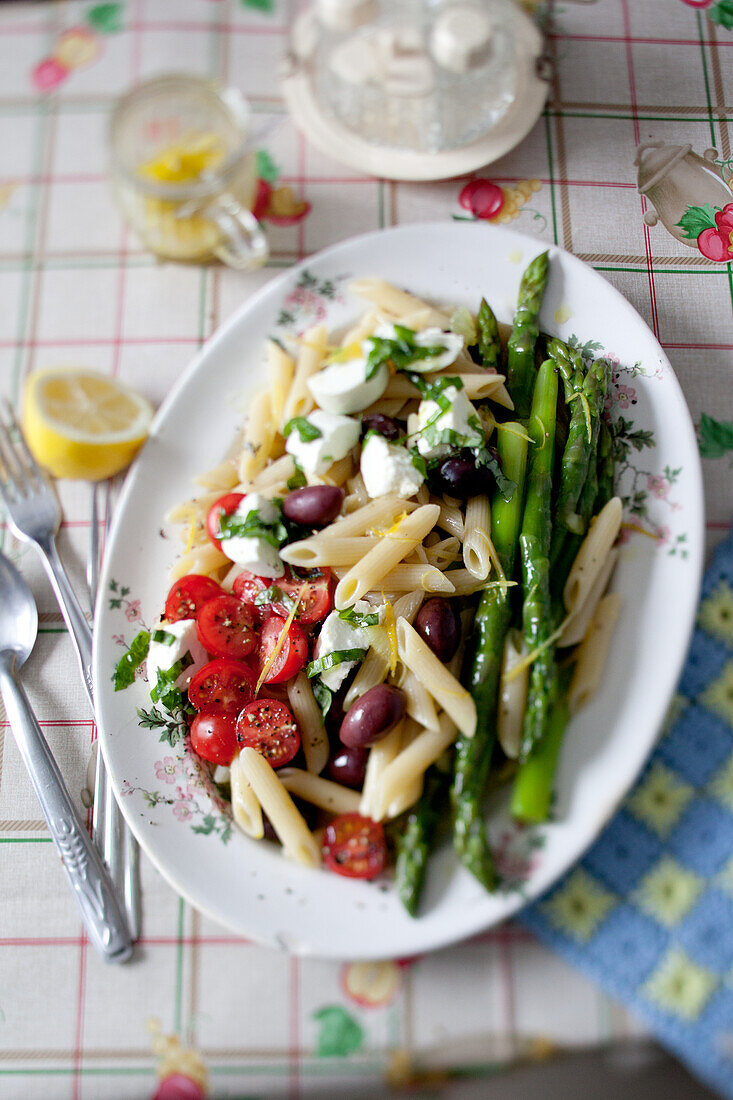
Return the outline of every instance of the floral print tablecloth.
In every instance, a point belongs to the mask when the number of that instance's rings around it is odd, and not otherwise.
[[[244,299],[279,269],[348,235],[386,225],[456,216],[491,221],[497,191],[454,181],[425,185],[393,184],[361,176],[321,154],[296,134],[284,112],[275,72],[284,47],[288,8],[275,0],[136,0],[108,3],[69,1],[43,4],[5,3],[0,13],[0,388],[15,401],[27,371],[72,362],[114,373],[159,402],[200,344]],[[137,959],[123,969],[104,968],[86,942],[25,773],[0,710],[0,1095],[14,1098],[148,1098],[155,1090],[158,1059],[204,1080],[213,1096],[341,1096],[348,1088],[404,1081],[412,1074],[476,1064],[485,1068],[559,1047],[598,1044],[638,1034],[640,1026],[620,1008],[514,923],[424,959],[365,965],[301,961],[263,950],[211,923],[177,898],[144,859],[145,927]],[[672,359],[696,422],[704,464],[709,542],[719,542],[732,517],[733,210],[730,116],[733,105],[733,6],[729,0],[559,0],[534,8],[546,29],[555,72],[545,113],[519,148],[480,174],[502,192],[501,210],[492,218],[568,248],[602,272],[641,312]],[[238,85],[248,97],[266,136],[258,156],[258,207],[272,247],[269,266],[255,275],[159,264],[128,234],[111,202],[105,175],[105,127],[111,102],[134,81],[173,68],[214,75]],[[76,672],[69,639],[36,559],[15,546],[2,526],[0,542],[20,559],[39,602],[42,627],[26,678],[42,724],[73,792],[88,813],[87,770],[96,734]],[[86,488],[64,484],[62,551],[81,590],[89,520]],[[653,497],[673,497],[674,470],[640,481],[632,505],[642,526]],[[645,447],[633,432],[634,379],[618,379],[630,450]],[[317,310],[324,288],[303,283],[293,307]],[[162,756],[161,788],[175,780]],[[140,609],[123,603],[132,628]],[[203,1061],[172,1048],[171,1036]]]

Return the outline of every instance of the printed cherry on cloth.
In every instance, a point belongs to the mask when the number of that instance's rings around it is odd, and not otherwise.
[[[663,1043],[724,1096],[733,1097],[733,763],[733,532],[719,547],[704,580],[698,620],[687,662],[661,739],[640,780],[613,821],[579,865],[520,919],[540,938],[636,1013]]]

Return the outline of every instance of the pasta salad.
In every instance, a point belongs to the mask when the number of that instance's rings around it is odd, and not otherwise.
[[[233,819],[249,837],[276,839],[290,858],[349,877],[374,879],[394,861],[399,894],[410,914],[416,914],[429,854],[441,829],[451,829],[457,857],[489,890],[496,886],[483,801],[491,784],[512,781],[511,812],[523,822],[540,823],[549,817],[557,762],[568,717],[586,703],[599,685],[620,599],[607,591],[616,560],[622,501],[614,495],[611,438],[604,415],[609,365],[538,331],[538,316],[548,273],[548,253],[541,254],[523,272],[513,326],[503,332],[485,299],[476,311],[437,307],[377,278],[360,279],[349,288],[369,305],[353,328],[335,340],[322,324],[285,343],[271,338],[266,349],[269,384],[251,403],[238,452],[197,480],[203,491],[168,514],[169,521],[181,524],[183,545],[159,624],[138,637],[119,665],[117,687],[143,662],[154,706],[180,722],[193,750],[231,801]]]

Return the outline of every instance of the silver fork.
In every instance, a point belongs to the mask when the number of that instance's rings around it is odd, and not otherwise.
[[[78,659],[84,685],[93,711],[94,707],[91,670],[92,652],[92,631],[67,576],[56,545],[56,537],[61,521],[61,509],[52,485],[31,454],[8,402],[4,400],[0,417],[0,497],[5,507],[10,527],[16,537],[35,546],[39,553],[71,637]],[[129,846],[122,838],[128,830],[108,783],[101,754],[97,754],[97,773],[103,772],[106,795],[104,799],[104,843],[100,846],[101,833],[94,834],[96,842],[106,859],[109,852],[110,873],[127,910],[127,893],[123,879],[124,852]],[[139,924],[139,887],[128,912],[128,924],[136,931]]]

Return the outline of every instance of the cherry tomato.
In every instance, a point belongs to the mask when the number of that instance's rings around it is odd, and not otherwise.
[[[301,742],[300,733],[290,710],[284,703],[268,698],[259,698],[248,704],[242,711],[237,720],[237,740],[240,745],[255,748],[268,762],[274,769],[291,761],[298,751]]]
[[[246,570],[242,570],[234,579],[232,583],[232,594],[247,604],[252,605],[258,622],[263,623],[269,618],[274,609],[269,602],[256,604],[255,600],[272,585],[278,583],[267,578],[258,576]],[[287,617],[288,612],[284,612],[284,617]]]
[[[297,622],[293,621],[288,628],[284,641],[275,660],[264,681],[269,684],[275,684],[287,681],[297,674],[305,665],[308,655],[308,644],[305,634]],[[263,626],[260,635],[260,645],[256,660],[258,672],[261,673],[279,640],[284,629],[284,623],[278,616],[272,615]]]
[[[171,588],[166,599],[165,608],[165,619],[170,622],[196,617],[197,613],[208,601],[225,593],[220,585],[210,578],[202,575],[190,574],[175,582]]]
[[[346,813],[338,816],[329,823],[325,830],[323,844],[323,855],[325,864],[329,869],[347,877],[371,879],[383,872],[386,860],[386,843],[383,829],[381,824],[357,813]]]
[[[215,546],[221,551],[221,542],[219,538],[220,528],[220,516],[229,515],[234,512],[245,495],[241,493],[227,493],[216,500],[209,509],[206,522],[208,535]]]
[[[255,673],[245,664],[239,661],[227,658],[220,658],[207,663],[195,675],[189,684],[188,695],[191,705],[198,711],[238,713],[253,699],[257,679]]]
[[[197,615],[196,629],[199,640],[209,654],[218,657],[230,657],[240,660],[250,655],[256,647],[257,639],[254,629],[254,608],[233,596],[221,595],[207,602]]]
[[[262,594],[271,588],[277,588],[294,601],[303,587],[303,592],[295,616],[302,625],[310,625],[323,620],[331,610],[333,585],[332,572],[328,567],[309,570],[288,570],[285,574],[273,580],[244,571],[235,578],[232,586],[234,595],[253,605],[259,596],[260,603],[255,605],[262,623],[273,614],[285,619],[289,615],[292,604],[275,600],[262,604]]]
[[[192,747],[199,756],[216,764],[229,766],[238,749],[237,738],[237,719],[233,713],[205,711],[196,715],[192,721],[190,730]]]

